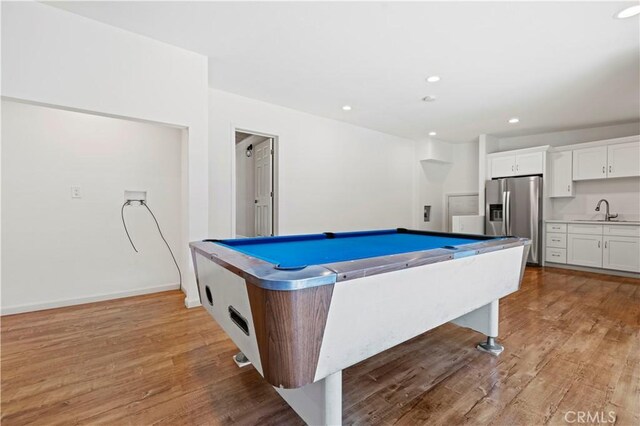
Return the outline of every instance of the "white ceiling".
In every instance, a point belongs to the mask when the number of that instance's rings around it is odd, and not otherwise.
[[[440,139],[463,142],[485,133],[513,135],[639,120],[640,112],[640,25],[638,17],[619,21],[611,16],[633,2],[602,2],[404,2],[400,3],[366,2],[276,2],[57,2],[51,5],[209,56],[210,87],[413,139],[424,138],[429,130],[436,130]],[[423,78],[434,73],[442,77],[439,83],[427,84]],[[507,120],[515,115],[522,120],[518,125],[508,125]],[[438,96],[433,104],[420,101],[426,95]],[[352,105],[352,112],[341,111],[344,104]]]

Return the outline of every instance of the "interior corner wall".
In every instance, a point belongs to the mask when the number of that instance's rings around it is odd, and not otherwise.
[[[179,276],[152,217],[144,207],[136,205],[124,209],[129,233],[138,251],[134,251],[125,234],[120,212],[126,190],[146,190],[148,204],[159,222],[169,244],[176,250],[181,242],[181,129],[2,100],[2,201],[3,205],[2,264],[2,313],[7,314],[56,307],[85,302],[179,288]],[[80,187],[80,198],[72,198],[71,186]]]
[[[496,137],[486,134],[479,135],[478,146],[478,205],[479,215],[485,216],[485,186],[488,173],[487,168],[487,155],[494,152],[498,151],[499,141]]]
[[[478,191],[478,142],[460,143],[454,143],[428,138],[430,139],[415,142],[416,149],[415,172],[415,197],[417,205],[414,209],[417,213],[415,225],[418,229],[436,231],[446,231],[446,195],[451,194],[474,193]],[[424,221],[424,206],[431,206],[429,222]]]
[[[68,109],[186,127],[188,133],[187,170],[183,180],[183,191],[187,192],[186,202],[182,207],[183,228],[189,231],[182,239],[181,249],[177,254],[184,271],[187,306],[198,304],[197,289],[188,251],[188,241],[208,237],[208,142],[207,57],[182,49],[37,2],[2,2],[2,95],[9,98]],[[13,283],[2,281],[3,288]]]
[[[247,131],[277,136],[276,159],[277,174],[278,232],[284,234],[408,227],[412,224],[413,141],[255,100],[214,89],[209,91],[210,111],[210,148],[209,155],[211,163],[210,214],[211,237],[217,238],[233,236],[232,221],[233,131],[234,127]]]

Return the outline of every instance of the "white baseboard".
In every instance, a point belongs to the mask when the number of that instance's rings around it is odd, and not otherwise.
[[[163,285],[148,287],[120,292],[101,294],[69,299],[64,299],[46,302],[9,306],[0,308],[0,316],[8,315],[70,306],[96,302],[122,298],[153,293],[172,290],[176,290],[180,288],[179,284],[173,283]]]
[[[586,267],[577,265],[563,264],[549,262],[545,262],[544,267],[548,267],[566,269],[579,271],[586,272],[590,272],[600,274],[634,278],[640,278],[640,273],[621,271],[612,270],[599,268]]]

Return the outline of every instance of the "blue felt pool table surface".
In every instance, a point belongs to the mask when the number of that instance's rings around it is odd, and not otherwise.
[[[487,237],[462,236],[454,234],[450,236],[443,233],[432,235],[425,233],[404,232],[395,230],[351,232],[304,235],[218,240],[216,243],[245,254],[275,264],[278,268],[287,269],[301,268],[311,265],[317,265],[419,251],[449,247],[455,247],[485,241],[492,239]]]

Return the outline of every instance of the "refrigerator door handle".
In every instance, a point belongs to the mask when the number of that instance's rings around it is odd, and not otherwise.
[[[503,204],[504,216],[503,225],[504,235],[510,235],[511,230],[510,215],[510,191],[505,191],[503,195],[504,199]]]
[[[506,214],[507,204],[506,205],[507,199],[507,193],[505,190],[502,194],[502,206],[503,210],[502,225],[502,235],[506,235],[507,234],[506,229],[507,224],[506,220],[507,220]]]

